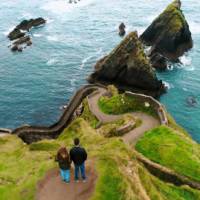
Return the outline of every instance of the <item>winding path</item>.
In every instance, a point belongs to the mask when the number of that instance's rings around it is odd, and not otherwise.
[[[122,137],[125,142],[127,143],[131,143],[135,144],[140,137],[147,131],[160,125],[160,124],[159,120],[147,114],[140,112],[132,112],[131,114],[135,117],[140,119],[142,120],[142,124],[138,127],[129,132]],[[98,103],[99,98],[106,92],[106,89],[102,88],[100,88],[92,94],[87,97],[90,110],[97,118],[99,121],[103,123],[112,122],[122,117],[122,115],[111,115],[103,113],[99,108]]]

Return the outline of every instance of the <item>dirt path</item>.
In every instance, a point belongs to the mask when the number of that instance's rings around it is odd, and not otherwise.
[[[142,125],[129,132],[122,137],[126,143],[130,143],[135,144],[140,137],[147,131],[151,129],[160,125],[160,124],[159,120],[151,116],[141,112],[135,112],[131,113],[133,116],[142,120]],[[120,118],[121,118],[122,115],[109,115],[102,112],[99,108],[98,104],[98,100],[106,91],[105,89],[101,88],[99,88],[98,91],[88,97],[88,102],[90,110],[102,123],[111,122],[112,122]]]
[[[90,162],[88,161],[86,166],[86,170],[87,180],[84,184],[81,180],[78,184],[74,180],[73,171],[75,170],[71,169],[71,180],[70,184],[67,184],[61,180],[59,172],[59,170],[57,169],[52,170],[47,173],[44,179],[39,182],[37,192],[36,200],[88,200],[92,194],[95,188],[95,184],[97,177],[97,176],[94,170],[94,165]]]
[[[50,171],[46,174],[46,176],[38,185],[36,200],[88,200],[91,196],[95,188],[95,184],[97,176],[94,170],[94,166],[93,162],[87,162],[86,170],[88,179],[86,183],[81,182],[77,183],[74,182],[73,170],[71,170],[71,180],[70,184],[67,184],[62,181],[61,180],[58,169]],[[141,112],[133,112],[132,115],[142,120],[142,125],[129,132],[122,137],[126,143],[135,143],[144,133],[144,132],[157,126],[160,124],[158,120],[153,117]],[[98,92],[88,98],[89,107],[92,113],[103,123],[107,122],[111,122],[121,118],[122,115],[109,115],[101,112],[98,105],[98,100],[106,90],[102,88],[99,88]]]

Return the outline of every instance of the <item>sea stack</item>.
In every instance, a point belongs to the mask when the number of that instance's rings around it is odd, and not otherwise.
[[[162,81],[158,80],[156,76],[155,72],[150,63],[149,60],[145,54],[141,41],[139,40],[137,32],[132,32],[127,35],[117,47],[109,54],[103,58],[98,61],[95,66],[95,70],[88,79],[89,82],[92,83],[112,84],[116,85],[119,89],[127,89],[136,92],[147,94],[156,97],[160,96],[165,90]]]
[[[184,54],[187,51],[193,47],[193,43],[189,26],[181,9],[181,0],[175,0],[160,14],[144,32],[140,37],[141,41],[147,46],[151,46],[150,55],[151,60],[154,67],[160,69],[158,68],[165,69],[166,63],[162,60],[178,61],[178,58]]]

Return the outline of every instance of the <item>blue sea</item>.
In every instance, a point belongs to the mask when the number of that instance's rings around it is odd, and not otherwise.
[[[9,128],[13,129],[23,124],[40,125],[49,125],[57,121],[62,112],[61,107],[67,103],[75,91],[82,85],[86,84],[86,77],[93,71],[93,67],[97,60],[112,50],[121,40],[118,34],[118,26],[120,22],[124,22],[127,27],[127,32],[137,30],[140,35],[152,21],[171,1],[169,0],[142,0],[138,1],[134,0],[82,0],[75,4],[68,4],[68,0],[36,0],[32,1],[20,0],[1,0],[0,3],[0,127]],[[196,0],[182,0],[182,8],[191,29],[195,47],[181,58],[182,65],[172,65],[170,69],[165,72],[158,73],[158,77],[164,80],[168,88],[168,92],[164,95],[160,99],[179,124],[183,126],[192,136],[196,141],[200,142],[200,34],[200,1]],[[12,53],[8,47],[10,43],[6,36],[21,20],[42,17],[48,20],[45,26],[31,30],[30,34],[32,38],[33,44],[21,53]],[[197,100],[197,105],[193,107],[187,105],[187,98],[191,96]]]

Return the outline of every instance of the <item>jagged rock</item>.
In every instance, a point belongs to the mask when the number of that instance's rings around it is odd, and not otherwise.
[[[26,36],[22,37],[15,41],[12,45],[11,50],[14,51],[18,51],[20,52],[24,49],[22,48],[26,48],[26,46],[30,46],[32,44],[31,39],[29,36]]]
[[[42,18],[35,18],[37,19],[24,20],[18,25],[17,25],[15,29],[9,33],[8,37],[11,41],[14,40],[18,40],[14,42],[13,43],[13,44],[9,46],[11,46],[11,50],[14,51],[20,51],[20,52],[24,49],[22,48],[26,48],[26,46],[31,46],[32,44],[30,37],[31,36],[26,36],[26,31],[29,31],[32,27],[36,27],[41,25],[47,22],[46,21],[46,20]],[[24,45],[23,47],[21,46]]]
[[[18,24],[16,28],[22,30],[29,31],[32,27],[36,27],[42,25],[46,23],[46,20],[40,17],[40,18],[33,19],[27,20],[23,20],[19,25]]]
[[[154,54],[150,56],[150,60],[152,65],[155,69],[161,70],[165,70],[167,67],[167,59],[165,57],[158,53],[154,53]]]
[[[119,26],[119,34],[121,37],[125,35],[126,31],[125,30],[126,27],[124,23],[121,23]]]
[[[16,28],[11,32],[9,33],[8,37],[10,40],[14,40],[24,36],[25,34],[26,33],[22,32],[17,28]]]
[[[14,45],[20,45],[29,43],[31,40],[30,36],[25,36],[23,37],[22,37],[17,40],[12,44]]]
[[[179,0],[174,0],[164,11],[164,12],[159,15],[153,22],[144,32],[140,37],[141,40],[148,46],[152,46],[151,49],[151,54],[157,53],[157,52],[172,61],[177,61],[178,57],[182,56],[185,52],[192,48],[193,44],[193,43],[190,30],[189,31],[189,26],[182,12],[181,7],[181,1]]]
[[[160,96],[161,93],[164,92],[164,86],[162,81],[158,80],[156,76],[155,72],[149,62],[144,52],[143,46],[138,38],[137,32],[133,32],[128,34],[124,40],[108,55],[98,61],[95,66],[95,72],[92,73],[88,79],[89,83],[94,83],[113,84],[121,88],[127,88],[133,91],[145,93],[154,96]]]

